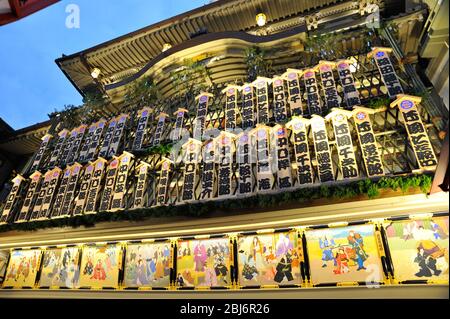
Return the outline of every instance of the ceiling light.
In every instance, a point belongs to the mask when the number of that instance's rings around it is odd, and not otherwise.
[[[172,46],[170,43],[166,43],[163,45],[162,52],[164,52],[171,48]]]
[[[94,68],[91,73],[91,76],[95,79],[99,77],[97,76],[99,76],[101,72],[99,68]]]
[[[267,18],[265,14],[264,13],[260,13],[256,15],[256,19],[257,25],[261,27],[265,25],[266,23]]]

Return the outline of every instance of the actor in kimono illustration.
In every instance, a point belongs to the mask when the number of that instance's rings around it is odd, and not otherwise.
[[[137,275],[136,284],[139,285],[145,285],[149,283],[147,279],[146,272],[146,267],[143,262],[142,259],[139,259],[137,267]]]
[[[226,266],[223,252],[220,252],[219,254],[214,257],[214,269],[217,277],[221,277],[226,284],[227,282],[226,277],[228,270]]]
[[[162,253],[160,249],[158,249],[157,255],[158,253],[158,258],[156,262],[156,267],[154,277],[156,280],[164,277],[164,265],[162,255]]]
[[[87,261],[83,271],[83,275],[92,275],[94,267],[93,263],[93,259],[92,252],[89,252],[87,257]]]
[[[203,272],[204,270],[205,263],[207,259],[207,255],[205,245],[199,241],[195,244],[194,251],[194,255],[195,271],[198,271]]]
[[[99,258],[93,272],[93,277],[92,275],[91,279],[101,280],[105,280],[106,278],[106,272],[103,266],[101,258],[100,260]]]
[[[349,272],[348,262],[349,260],[347,255],[343,247],[339,247],[338,251],[335,256],[336,264],[337,262],[336,268],[332,271],[336,274],[343,274]]]
[[[319,239],[319,246],[322,251],[322,267],[327,267],[327,262],[332,261],[333,261],[334,266],[336,266],[336,260],[334,259],[333,252],[333,248],[335,247],[335,243],[333,239],[331,237],[330,241],[325,235],[324,237]]]
[[[279,283],[282,282],[285,277],[288,281],[292,281],[294,279],[292,273],[292,267],[291,262],[292,264],[291,253],[287,252],[280,260],[278,264],[277,263],[276,271],[277,271],[273,280]]]
[[[279,236],[279,238],[276,245],[276,256],[279,257],[285,255],[289,250],[293,248],[293,244],[290,241],[289,236],[282,233]]]
[[[418,264],[419,270],[415,275],[418,277],[425,277],[438,276],[441,274],[442,270],[437,269],[437,259],[443,257],[445,258],[446,253],[446,249],[441,249],[437,244],[430,240],[423,240],[418,243],[417,250],[418,252],[414,262]]]
[[[358,265],[357,271],[366,269],[364,265],[364,261],[368,258],[368,256],[364,249],[363,238],[359,233],[356,233],[352,230],[351,230],[347,239],[355,255],[354,258]]]
[[[249,255],[247,260],[243,267],[242,274],[245,279],[249,280],[256,279],[258,272],[257,268],[255,267],[255,263],[252,255]]]
[[[257,236],[253,236],[252,242],[250,246],[250,253],[253,259],[254,264],[255,262],[255,267],[260,270],[264,269],[265,267],[263,255],[264,251],[264,247],[260,240]]]

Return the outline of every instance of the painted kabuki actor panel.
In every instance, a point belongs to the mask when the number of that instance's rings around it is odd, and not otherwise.
[[[378,246],[374,225],[369,224],[353,226],[310,230],[305,232],[307,243],[307,249],[311,274],[311,280],[313,285],[348,282],[379,283],[383,281],[383,270],[379,250],[383,248]]]
[[[67,247],[65,248],[61,248],[47,249],[43,252],[41,273],[40,277],[39,286],[42,287],[74,288],[78,286],[79,277],[80,271],[79,273],[80,250],[78,247]]]
[[[428,219],[407,220],[401,221],[394,221],[386,227],[386,234],[394,270],[394,277],[397,282],[404,282],[410,280],[428,280],[438,282],[448,282],[449,278],[448,268],[449,264],[449,257],[448,253],[449,245],[449,220],[448,216],[430,218]]]
[[[5,250],[1,250],[0,253],[0,285],[1,285],[5,278],[6,271],[9,257],[9,251]]]
[[[24,288],[25,287],[30,288],[34,287],[38,272],[41,255],[41,250],[34,249],[32,250],[16,250],[11,253],[10,260],[8,266],[6,276],[2,287]]]
[[[127,245],[123,285],[126,287],[155,287],[168,288],[170,285],[170,272],[172,265],[172,250],[169,242],[164,242],[160,243],[143,243]]]
[[[301,279],[300,262],[303,257],[301,246],[299,245],[296,232],[290,232],[288,233],[278,233],[259,235],[242,236],[238,240],[238,272],[239,284],[242,286],[253,286],[286,285],[301,284]]]
[[[179,241],[177,245],[177,255],[176,268],[177,266],[176,285],[179,287],[224,287],[231,286],[231,281],[230,268],[232,257],[230,242],[228,238],[217,238],[213,239],[199,239]]]
[[[291,228],[264,230],[233,234],[215,234],[176,238],[157,238],[137,240],[126,243],[96,243],[38,248],[6,251],[0,251],[0,277],[5,276],[2,288],[89,289],[137,289],[141,290],[160,289],[166,290],[223,288],[236,289],[249,289],[336,286],[354,286],[424,284],[448,284],[448,255],[449,223],[448,212],[382,218],[372,221],[356,221],[351,225],[345,222],[339,222],[326,225],[297,226]]]
[[[80,287],[101,288],[118,288],[119,271],[121,262],[122,248],[120,244],[109,244],[107,245],[84,246],[80,272]]]

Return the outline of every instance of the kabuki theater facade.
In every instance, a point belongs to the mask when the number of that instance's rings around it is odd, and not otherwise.
[[[49,298],[374,298],[448,298],[449,265],[448,140],[448,1],[380,0],[345,1],[234,0],[216,1],[85,50],[56,59],[55,63],[83,97],[83,105],[66,107],[49,115],[49,120],[16,131],[0,119],[0,297]]]

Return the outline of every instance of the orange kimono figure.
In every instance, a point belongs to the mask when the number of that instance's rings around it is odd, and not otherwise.
[[[349,271],[348,264],[348,258],[343,248],[340,248],[337,254],[336,253],[335,259],[337,263],[336,268],[332,271],[336,274],[343,274],[348,272]]]
[[[17,273],[15,269],[15,264],[13,263],[11,267],[11,269],[7,277],[7,279],[11,279],[15,278],[15,277]]]
[[[106,273],[104,268],[103,267],[101,259],[98,260],[93,272],[93,277],[92,275],[91,279],[101,280],[105,280],[106,278]]]
[[[164,277],[164,265],[163,263],[161,254],[159,254],[158,259],[156,265],[156,269],[154,277],[155,279],[159,279],[163,277]]]

